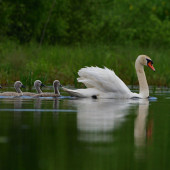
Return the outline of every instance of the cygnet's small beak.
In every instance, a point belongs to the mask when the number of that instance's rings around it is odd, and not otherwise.
[[[25,88],[26,87],[22,84],[21,88]]]
[[[47,87],[42,83],[41,83],[41,87]]]

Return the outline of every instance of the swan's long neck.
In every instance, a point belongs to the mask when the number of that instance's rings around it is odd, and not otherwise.
[[[54,86],[54,93],[60,95],[60,94],[59,90],[57,86]]]
[[[144,66],[138,61],[140,60],[136,60],[135,66],[136,70],[139,83],[139,96],[140,94],[142,98],[147,98],[149,95],[149,89],[146,78],[144,70]]]
[[[36,88],[37,93],[42,93],[41,89],[39,89],[41,88],[36,86],[35,88]]]

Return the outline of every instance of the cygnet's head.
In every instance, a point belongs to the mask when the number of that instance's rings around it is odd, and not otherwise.
[[[56,87],[62,87],[62,85],[61,85],[59,80],[56,80],[53,82],[53,86]]]
[[[16,81],[14,84],[14,88],[16,89],[25,88],[23,84],[22,85],[21,81]]]
[[[40,80],[36,80],[34,83],[34,86],[37,87],[44,87],[45,86]]]
[[[153,66],[153,62],[150,57],[149,57],[145,55],[139,55],[136,61],[137,61],[141,64],[149,67],[154,71],[155,71],[155,68]]]
[[[0,87],[1,88],[2,88],[1,84]]]

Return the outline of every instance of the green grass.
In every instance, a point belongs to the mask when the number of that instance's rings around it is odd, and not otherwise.
[[[137,85],[138,83],[134,66],[135,60],[137,56],[141,54],[145,54],[151,57],[153,61],[156,72],[154,72],[148,68],[145,69],[147,76],[148,84],[155,86],[170,86],[170,71],[169,67],[170,63],[170,49],[162,49],[151,47],[140,47],[136,45],[118,46],[110,44],[108,45],[99,44],[97,45],[86,45],[64,46],[57,45],[55,46],[44,45],[39,48],[38,45],[33,43],[28,45],[19,45],[16,43],[9,41],[0,43],[0,84],[5,85],[12,85],[16,80],[20,80],[27,86],[31,87],[36,79],[40,79],[45,84],[52,84],[53,80],[57,79],[61,81],[61,84],[66,85],[70,84],[76,86],[81,86],[76,80],[78,76],[77,73],[80,68],[87,66],[97,66],[101,67],[105,66],[109,68],[114,70],[117,75],[127,84]]]

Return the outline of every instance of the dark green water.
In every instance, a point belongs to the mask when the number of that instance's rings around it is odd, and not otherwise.
[[[11,99],[7,98],[0,98],[0,169],[5,170],[69,170],[139,170],[155,170],[170,169],[170,93],[153,94],[158,100],[111,100],[113,99],[102,100],[84,99],[78,100],[65,98],[57,99],[35,99],[15,98]]]

